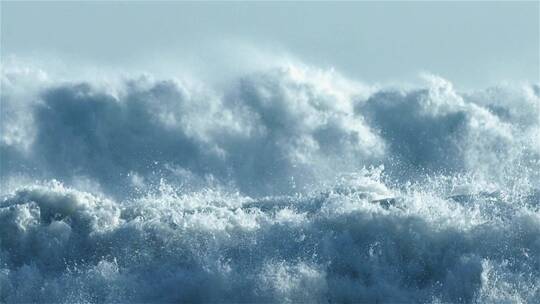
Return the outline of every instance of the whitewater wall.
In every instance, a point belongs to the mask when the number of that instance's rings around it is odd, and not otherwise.
[[[540,89],[538,84],[509,84],[468,92],[457,92],[448,80],[427,74],[424,87],[372,86],[342,76],[336,72],[298,64],[286,64],[232,78],[226,85],[214,87],[201,81],[155,78],[148,75],[109,79],[70,81],[58,79],[39,69],[16,66],[2,68],[0,166],[1,187],[0,218],[0,302],[322,302],[421,302],[446,303],[497,302],[534,303],[540,296]]]

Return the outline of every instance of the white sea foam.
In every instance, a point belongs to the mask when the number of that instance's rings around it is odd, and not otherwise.
[[[369,86],[345,78],[334,71],[288,63],[279,67],[240,76],[224,89],[174,80],[157,80],[147,77],[98,83],[59,81],[39,70],[24,68],[2,69],[0,247],[0,302],[325,302],[535,303],[540,296],[540,90],[538,85],[507,85],[466,93],[458,92],[449,81],[436,76],[426,76],[426,87],[402,89]]]

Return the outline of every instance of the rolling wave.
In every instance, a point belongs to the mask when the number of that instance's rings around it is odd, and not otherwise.
[[[21,67],[2,70],[0,244],[0,302],[325,302],[534,303],[540,296],[540,88],[536,85],[506,85],[465,93],[456,91],[448,80],[428,74],[424,88],[370,86],[346,78],[333,71],[292,64],[237,77],[220,90],[194,81],[156,80],[149,76],[133,77],[119,81],[69,82],[53,79],[42,71]]]

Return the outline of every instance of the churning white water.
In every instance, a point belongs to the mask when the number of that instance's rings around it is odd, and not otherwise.
[[[422,88],[368,86],[343,77],[337,73],[299,64],[289,64],[233,79],[219,89],[192,82],[135,77],[119,80],[68,82],[50,78],[46,72],[28,68],[10,68],[2,71],[0,243],[0,302],[169,302],[446,303],[538,303],[540,296],[540,88],[537,84],[505,85],[465,93],[456,91],[448,80],[428,75]]]

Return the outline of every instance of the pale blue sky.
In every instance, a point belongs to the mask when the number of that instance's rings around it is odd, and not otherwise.
[[[101,66],[130,67],[145,62],[155,62],[157,66],[176,66],[175,61],[181,62],[192,61],[191,65],[210,64],[214,61],[228,61],[223,45],[243,44],[268,52],[286,52],[307,63],[326,67],[331,66],[351,77],[369,82],[410,81],[423,71],[432,72],[447,78],[462,87],[484,86],[507,80],[518,81],[539,81],[539,2],[429,2],[257,3],[129,2],[82,2],[62,3],[1,2],[1,49],[3,57],[15,55],[25,57],[54,56]]]

